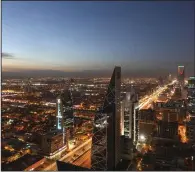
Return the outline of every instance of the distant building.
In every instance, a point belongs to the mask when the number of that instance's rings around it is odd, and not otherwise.
[[[168,82],[171,82],[172,81],[172,77],[170,73],[168,77]]]
[[[121,77],[121,68],[119,67],[115,67],[115,68],[110,81],[104,103],[103,108],[100,112],[95,115],[94,126],[94,128],[92,140],[92,162],[91,166],[92,170],[102,171],[110,170],[114,170],[119,162],[121,153],[120,138],[121,133],[120,126],[120,109],[121,111],[120,103],[120,99]]]
[[[195,88],[195,77],[190,77],[188,80],[188,88]]]
[[[178,80],[180,84],[180,85],[184,86],[185,73],[185,69],[184,66],[178,66]]]
[[[59,151],[65,146],[63,140],[63,133],[61,131],[55,130],[57,131],[52,131],[47,133],[43,135],[42,134],[41,141],[41,149],[43,154],[47,156],[51,156],[58,152]]]

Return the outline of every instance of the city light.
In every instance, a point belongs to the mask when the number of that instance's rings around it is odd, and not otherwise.
[[[183,125],[179,125],[178,130],[178,132],[181,138],[181,142],[183,143],[187,143],[188,141],[186,134],[186,127]]]
[[[146,137],[144,135],[140,135],[140,140],[141,142],[145,142],[146,141]]]

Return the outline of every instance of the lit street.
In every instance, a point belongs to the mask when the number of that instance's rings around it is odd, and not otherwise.
[[[81,166],[84,166],[88,168],[89,165],[90,167],[90,160],[89,162],[90,156],[90,152],[92,139],[89,139],[82,144],[74,149],[70,152],[65,155],[58,160],[61,161],[74,164],[77,163],[77,164],[81,164]],[[56,162],[55,161],[51,161],[51,163],[47,165],[44,165],[44,171],[53,171],[57,170]],[[40,167],[35,170],[43,169]]]
[[[144,101],[141,101],[141,102],[138,107],[140,108],[138,109],[147,109],[151,107],[151,103],[157,101],[158,99],[159,94],[160,94],[167,89],[167,86],[170,85],[174,84],[176,81],[175,80],[170,84],[166,85],[163,87],[161,87],[156,91],[146,98],[145,97]]]

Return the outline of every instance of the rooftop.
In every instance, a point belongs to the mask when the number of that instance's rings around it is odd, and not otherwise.
[[[8,164],[2,164],[2,170],[9,171],[22,171],[26,169],[28,167],[32,165],[38,161],[40,161],[43,157],[37,155],[35,156],[28,154],[20,158],[15,161],[12,162]]]
[[[42,134],[49,137],[57,136],[55,135],[62,134],[62,131],[56,130],[52,130],[54,131],[49,131],[49,132]]]

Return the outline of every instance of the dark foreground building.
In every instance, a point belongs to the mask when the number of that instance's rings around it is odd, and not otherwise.
[[[103,171],[116,169],[118,162],[119,164],[120,158],[120,104],[120,99],[121,77],[121,68],[119,67],[115,67],[115,68],[110,81],[104,103],[103,107],[104,108],[100,110],[100,112],[96,114],[94,124],[94,128],[92,142],[92,168],[91,170]]]
[[[55,162],[57,163],[57,167],[58,171],[92,171],[90,169],[78,166],[72,164],[59,161]]]

